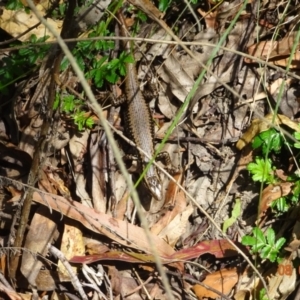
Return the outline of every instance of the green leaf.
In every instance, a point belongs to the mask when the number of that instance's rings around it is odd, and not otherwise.
[[[92,117],[88,117],[85,121],[85,125],[89,128],[92,128],[94,124],[93,118]]]
[[[21,1],[17,0],[9,0],[5,6],[7,10],[18,10],[24,8],[24,6]]]
[[[292,189],[293,197],[298,200],[300,193],[300,180],[298,180],[294,182],[293,191]]]
[[[32,54],[32,50],[29,46],[29,48],[20,49],[19,52],[20,55],[23,56],[27,56]]]
[[[74,123],[78,126],[78,130],[81,131],[83,130],[84,122],[85,121],[84,112],[79,112],[75,114],[73,114]]]
[[[293,146],[298,149],[300,149],[300,143],[294,143]]]
[[[139,10],[137,14],[138,19],[143,22],[146,22],[147,20],[147,15],[141,11]]]
[[[286,198],[285,197],[281,197],[277,199],[271,203],[271,208],[278,211],[278,212],[283,213],[288,211],[290,207],[290,205],[286,202]]]
[[[257,239],[251,236],[246,236],[248,235],[242,237],[242,244],[246,246],[252,246],[256,244],[257,243]]]
[[[271,129],[262,132],[253,139],[252,145],[253,149],[256,149],[260,147],[262,148],[262,154],[265,156],[268,152],[273,151],[277,153],[280,152],[281,149],[284,143],[284,140],[281,133],[272,127]]]
[[[75,105],[75,99],[74,95],[70,95],[63,97],[62,104],[63,102],[63,105],[62,110],[68,114],[74,111]]]
[[[169,0],[161,0],[159,1],[159,5],[158,7],[160,11],[165,12],[168,8],[170,6],[170,2],[172,1]]]
[[[258,227],[254,227],[252,233],[253,233],[253,237],[247,236],[242,237],[242,244],[245,245],[252,246],[252,248],[251,250],[255,253],[260,251],[266,245],[266,241],[265,236],[264,236],[262,231]]]
[[[272,247],[270,245],[266,245],[261,249],[260,254],[260,255],[262,259],[266,259],[269,258],[271,251],[272,251]]]
[[[283,237],[281,237],[281,238],[277,240],[275,244],[275,248],[278,250],[280,250],[285,243],[286,241],[287,240]]]
[[[32,43],[36,43],[37,42],[37,38],[36,35],[32,34],[29,39],[30,42]]]
[[[255,163],[252,163],[254,162],[248,164],[247,169],[252,175],[253,182],[254,181],[258,181],[260,182],[273,183],[275,180],[272,170],[272,164],[270,159],[265,160],[258,157],[255,159]]]
[[[267,235],[267,240],[269,245],[274,245],[275,243],[275,233],[273,229],[272,228],[268,228],[267,230],[266,237]]]
[[[56,92],[55,99],[53,106],[53,110],[55,110],[59,107],[60,103],[60,95],[57,93]]]
[[[106,80],[112,84],[116,83],[119,77],[116,73],[112,72],[110,73],[108,73],[105,78]]]
[[[96,70],[94,78],[95,85],[99,88],[103,86],[104,80],[103,81],[105,74],[105,68],[101,68],[101,69]]]
[[[66,4],[65,3],[61,3],[59,6],[59,9],[60,15],[64,15],[66,10]]]
[[[260,290],[259,295],[259,300],[269,300],[269,297],[268,297],[265,289],[264,288]]]
[[[135,61],[132,55],[126,55],[123,60],[124,63],[135,63]]]
[[[300,132],[294,132],[293,136],[296,138],[294,139],[298,139],[296,140],[300,141]]]
[[[241,203],[240,199],[237,198],[234,206],[232,211],[231,218],[228,219],[224,221],[223,228],[223,232],[225,233],[229,227],[233,225],[236,221],[239,216],[240,216],[241,212]]]
[[[256,237],[259,242],[262,243],[266,244],[266,240],[264,235],[261,229],[257,227],[253,228],[253,233],[254,237]]]

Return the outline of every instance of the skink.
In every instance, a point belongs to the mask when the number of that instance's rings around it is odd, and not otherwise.
[[[125,122],[127,126],[128,133],[137,146],[147,153],[149,157],[152,157],[154,153],[154,126],[150,110],[143,96],[139,86],[139,82],[137,76],[136,65],[133,63],[127,63],[126,68],[125,91],[127,100],[126,105],[126,113]],[[147,187],[156,200],[161,200],[162,196],[160,179],[159,180],[155,166],[152,164],[148,169],[144,178],[144,181]],[[149,162],[151,160],[142,153],[139,153],[138,157],[140,166],[141,164],[144,169]],[[128,37],[126,30],[124,19],[120,12],[118,15],[122,24],[121,31],[122,36]],[[131,53],[130,42],[125,42],[126,52]]]

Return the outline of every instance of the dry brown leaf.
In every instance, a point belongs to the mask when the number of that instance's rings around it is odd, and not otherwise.
[[[209,12],[206,12],[199,8],[198,11],[200,15],[204,18],[206,25],[207,28],[217,29],[218,25],[218,21],[217,17],[218,13],[217,10]]]
[[[166,213],[152,226],[150,230],[153,234],[158,235],[176,216],[184,211],[186,207],[186,198],[184,194],[180,191],[178,191],[178,186],[172,181],[170,181],[165,197],[166,201],[164,205],[163,209],[166,209]],[[175,181],[181,182],[182,174],[178,174],[173,177],[177,180]]]
[[[74,168],[75,178],[76,194],[81,200],[84,203],[88,206],[91,206],[91,199],[89,194],[87,193],[86,188],[87,183],[86,178],[82,169],[83,165],[82,166],[83,157],[87,150],[88,146],[88,141],[90,134],[90,130],[85,130],[79,135],[74,134],[69,142],[69,147],[71,155],[72,160],[74,164]]]
[[[230,270],[226,269],[225,269],[209,274],[203,282],[203,284],[208,285],[206,286],[211,287],[223,294],[228,295],[231,291],[237,282],[238,280],[238,276],[236,268]],[[221,296],[200,285],[197,284],[193,286],[193,290],[195,293],[198,299],[202,299],[205,297],[215,299]]]
[[[285,58],[277,59],[271,62],[276,66],[286,67],[288,64],[290,60],[291,59],[291,61],[289,65],[289,68],[292,69],[299,69],[300,67],[300,53],[299,51],[293,54],[292,59],[291,58],[290,59],[291,55],[287,55]]]
[[[263,41],[257,44],[254,44],[248,47],[248,54],[261,59],[269,57],[269,61],[272,57],[271,55],[272,51],[274,53],[278,47],[278,41],[270,40],[272,41]],[[251,59],[247,57],[243,60],[247,63],[254,63],[255,61],[255,59]]]
[[[172,210],[174,209],[179,211],[181,209],[176,207],[179,206],[186,206],[186,196],[185,198],[183,193],[183,195],[178,195],[179,189],[177,183],[182,184],[183,174],[182,172],[176,174],[172,177],[176,180],[176,183],[172,181],[170,181],[165,195],[165,201],[163,207],[163,209],[167,209]]]
[[[159,234],[158,236],[165,240],[169,244],[174,247],[175,247],[176,244],[178,240],[186,230],[188,222],[189,216],[193,213],[194,209],[192,205],[189,205],[180,213],[175,216],[173,220],[168,223]],[[181,190],[178,194],[184,194]]]
[[[279,41],[270,40],[268,41],[263,41],[257,44],[253,45],[248,48],[248,53],[253,56],[257,57],[261,59],[275,60],[276,57],[289,56],[293,47],[296,35],[296,31],[295,33],[291,33],[286,37]],[[255,62],[255,59],[252,59],[246,58],[243,60],[247,63],[251,63]],[[299,50],[299,46],[298,44],[298,48]]]
[[[235,300],[251,300],[253,299],[252,295],[255,293],[253,292],[258,290],[258,286],[260,282],[259,278],[256,276],[251,276],[252,272],[249,270],[252,268],[247,267],[244,271],[239,280],[239,288],[234,297]]]
[[[32,253],[38,253],[43,256],[47,256],[47,244],[50,243],[50,245],[57,235],[57,227],[56,222],[50,218],[54,216],[51,216],[49,211],[46,207],[40,206],[34,215],[31,222],[30,227],[25,240],[24,248],[28,250],[23,252],[22,255],[21,267],[20,268],[22,273],[27,279],[29,283],[35,287],[37,278],[39,276],[40,270],[43,265],[43,261],[37,259]]]
[[[53,209],[69,218],[76,220],[91,231],[102,234],[119,243],[127,247],[130,247],[141,250],[147,253],[152,252],[143,229],[127,222],[115,219],[103,213],[97,213],[92,209],[72,200],[68,200],[60,196],[53,196],[46,194],[41,195],[40,193],[34,191],[33,200],[37,202]],[[151,237],[159,255],[163,257],[171,255],[175,253],[173,248],[160,238],[152,234]]]
[[[24,298],[19,294],[3,285],[4,284],[0,283],[0,291],[4,292],[11,300],[21,300],[26,299],[26,297]]]
[[[268,281],[268,294],[270,298],[275,300],[278,299],[283,300],[285,299],[294,291],[297,277],[296,270],[293,266],[290,260],[286,259],[284,259],[279,265],[277,270],[276,271],[275,275],[271,275],[271,276]],[[289,272],[286,271],[288,270]]]
[[[110,284],[115,296],[119,295],[124,293],[124,289],[125,291],[129,288],[128,287],[126,288],[123,283],[121,274],[120,273],[116,268],[115,266],[111,266],[109,265],[107,266],[108,270],[108,275],[110,279]]]
[[[291,192],[291,188],[293,184],[290,182],[281,182],[283,183],[275,184],[271,184],[268,186],[263,190],[261,200],[259,204],[258,213],[259,218],[260,218],[264,215],[266,211],[270,206],[272,202],[278,199],[287,195]]]
[[[47,191],[49,193],[53,194],[57,194],[57,190],[55,188],[51,183],[47,174],[42,168],[40,171],[39,179],[38,183],[39,189]]]
[[[234,299],[237,300],[244,300],[248,299],[248,300],[252,298],[250,298],[250,294],[249,290],[238,290],[236,294],[234,295]]]
[[[87,242],[85,246],[86,250],[86,252],[90,255],[97,254],[101,254],[106,252],[110,250],[108,246],[105,245],[95,241],[96,242]]]
[[[163,19],[164,15],[164,13],[159,10],[150,0],[129,0],[130,3],[135,6],[141,9],[142,11],[147,12],[147,16],[148,15],[152,18]]]
[[[168,90],[169,88],[174,96],[175,95],[183,103],[194,84],[194,81],[187,73],[184,66],[180,62],[178,58],[173,55],[175,54],[170,54],[168,58],[165,61],[162,67],[157,70],[158,75],[161,77],[168,86]],[[165,114],[164,110],[162,112],[163,114],[169,117],[170,113]],[[172,111],[172,116],[174,113]]]

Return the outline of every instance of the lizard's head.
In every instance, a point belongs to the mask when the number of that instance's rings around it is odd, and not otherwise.
[[[152,177],[145,178],[145,182],[147,186],[151,192],[152,195],[156,200],[161,201],[162,199],[162,187],[160,182],[157,176],[150,176]]]

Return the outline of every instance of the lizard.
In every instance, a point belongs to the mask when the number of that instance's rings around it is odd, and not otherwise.
[[[127,62],[126,65],[125,91],[126,101],[125,122],[129,137],[134,141],[137,146],[147,153],[148,157],[142,153],[138,153],[138,161],[142,168],[146,167],[150,161],[149,157],[153,157],[154,153],[154,124],[151,115],[150,109],[140,89],[135,62],[131,63]],[[148,169],[143,180],[146,186],[156,200],[162,200],[162,187],[157,172],[156,168],[152,163],[148,168]],[[123,15],[119,11],[118,16],[121,23],[121,35],[124,37],[128,37],[128,33]],[[124,46],[127,53],[132,53],[130,42],[125,41]]]

